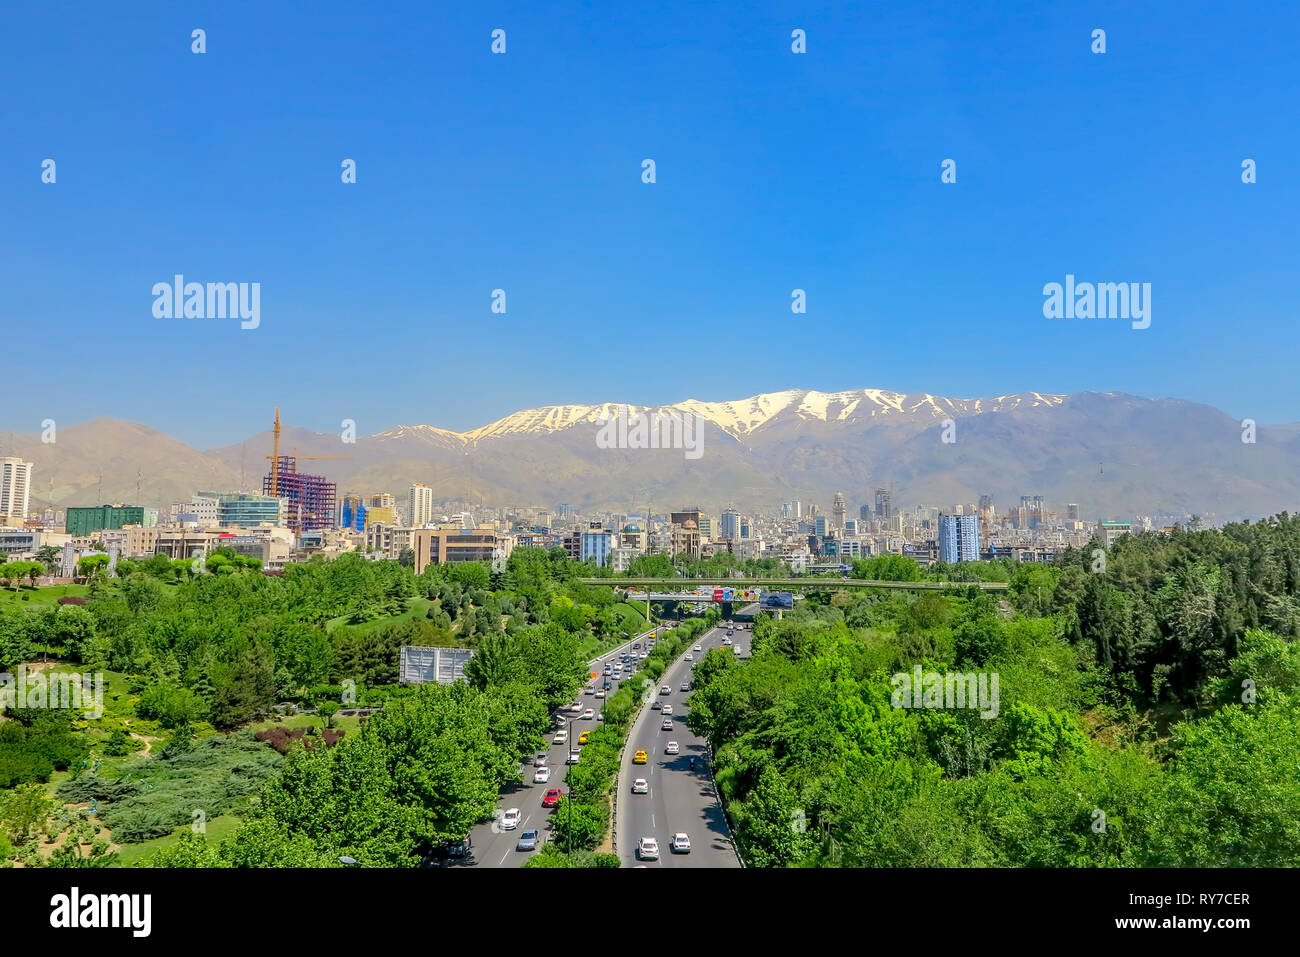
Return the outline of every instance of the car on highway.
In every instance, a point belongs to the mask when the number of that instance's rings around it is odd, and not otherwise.
[[[690,682],[683,682],[680,686],[680,692],[689,692],[690,688]]]
[[[727,637],[723,637],[721,644],[724,646],[728,646],[733,644],[733,640]]]
[[[606,663],[604,669],[604,673],[608,675],[612,673],[613,669],[612,663]]]
[[[659,847],[656,839],[652,837],[642,837],[639,842],[636,853],[638,860],[659,860]]]
[[[595,693],[595,698],[600,699],[605,698],[606,694],[604,690],[597,690]]]
[[[660,710],[663,706],[660,700],[656,698],[651,705],[651,710]]]
[[[570,706],[568,710],[573,714],[580,714],[583,710],[583,705],[579,702]]]
[[[570,751],[570,752],[566,759],[566,764],[572,765],[580,763],[580,750],[575,749]]]
[[[670,755],[675,755],[679,753],[679,743],[674,740],[667,742],[665,749],[665,754]]]
[[[560,789],[556,788],[551,788],[546,791],[541,803],[542,807],[547,808],[553,808],[557,805],[562,793]]]
[[[521,819],[521,811],[517,808],[511,808],[504,811],[500,824],[502,830],[511,830],[517,828]]]
[[[584,730],[579,736],[577,743],[580,745],[588,743],[589,735],[591,734],[591,730]]]
[[[588,685],[583,690],[583,695],[590,695],[594,694],[596,689],[592,686]]]
[[[659,691],[659,695],[667,695],[671,694],[671,688],[667,685],[662,685]]]
[[[698,644],[696,644],[693,649],[693,650],[697,652],[701,652],[703,649],[702,650],[702,645]]]
[[[540,767],[548,765],[548,756],[546,752],[537,752],[533,762],[533,767]]]
[[[634,755],[633,760],[633,764],[643,765],[647,763],[647,752],[643,750],[637,750]]]
[[[648,794],[648,783],[646,779],[642,778],[636,778],[633,782],[631,792],[635,794]]]
[[[662,707],[661,711],[663,715],[667,716],[673,714],[673,708],[671,704],[665,703]]]
[[[538,831],[533,829],[529,829],[521,832],[519,839],[516,845],[516,850],[521,851],[531,851],[536,850],[538,843]]]
[[[581,713],[580,720],[589,720],[593,718],[595,713],[593,709],[586,709]]]
[[[647,659],[648,655],[648,654],[644,652],[639,655],[641,660]]]
[[[549,781],[551,771],[549,767],[543,766],[536,769],[533,779],[534,783],[548,783]]]
[[[688,835],[684,832],[674,833],[670,846],[672,853],[690,853],[691,847],[690,841]]]
[[[568,734],[567,730],[563,729],[557,731],[552,740],[552,744],[563,744],[567,742]]]
[[[661,730],[673,730],[673,723],[671,718],[665,718],[661,725]]]
[[[693,655],[689,653],[685,655],[684,660],[688,662],[693,662],[694,660]]]

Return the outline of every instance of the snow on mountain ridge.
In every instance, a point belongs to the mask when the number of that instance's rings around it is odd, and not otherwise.
[[[759,394],[745,399],[710,402],[690,399],[655,408],[616,403],[550,406],[521,410],[479,428],[460,433],[425,425],[407,426],[401,425],[377,434],[376,438],[432,437],[472,444],[485,438],[517,434],[553,433],[581,424],[596,424],[602,415],[611,417],[626,407],[632,414],[653,411],[696,413],[721,430],[737,437],[754,432],[787,411],[799,418],[827,422],[851,422],[862,419],[920,414],[934,418],[1008,411],[1014,409],[1061,405],[1066,395],[1030,392],[975,399],[953,399],[925,394],[907,394],[872,388],[831,393],[795,389]]]

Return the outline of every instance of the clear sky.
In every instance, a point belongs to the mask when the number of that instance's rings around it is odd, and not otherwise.
[[[330,431],[351,417],[363,434],[406,422],[467,430],[520,408],[549,404],[729,399],[789,388],[882,388],[964,397],[1020,392],[1118,391],[1195,399],[1265,423],[1300,419],[1297,383],[1300,96],[1296,4],[1154,3],[298,3],[21,3],[6,11],[0,49],[0,320],[6,335],[0,429],[36,432],[46,416],[69,425],[104,414],[143,422],[204,448],[236,441],[267,427],[277,404],[287,423]],[[1152,283],[1152,327],[1137,332],[1124,320],[1044,319],[1042,287],[1070,273],[1082,281]],[[154,318],[151,287],[179,273],[194,281],[261,282],[261,322]],[[791,314],[792,289],[807,290],[807,315]],[[1242,159],[1257,160],[1258,183],[1241,183]],[[357,161],[357,184],[339,181],[344,158]],[[191,53],[192,29],[206,29],[207,53]],[[792,29],[806,30],[807,54],[791,53]],[[506,290],[506,315],[490,312],[494,288]],[[43,159],[56,160],[57,183],[41,183]],[[957,183],[939,182],[946,158],[957,161]],[[491,53],[493,29],[506,30],[506,54]],[[1093,29],[1106,30],[1106,54],[1091,53]],[[656,160],[657,183],[641,183],[644,158]]]

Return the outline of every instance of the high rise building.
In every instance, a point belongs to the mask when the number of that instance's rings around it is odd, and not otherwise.
[[[868,523],[871,517],[871,509],[869,505],[862,505],[859,509],[859,521],[862,523]]]
[[[6,457],[0,460],[0,524],[20,524],[27,516],[29,506],[32,464],[16,457]]]
[[[368,503],[368,507],[394,509],[396,506],[395,496],[391,493],[384,492],[371,495]]]
[[[408,490],[407,520],[411,527],[419,528],[433,522],[433,490],[420,483],[412,483]]]
[[[263,494],[270,497],[287,499],[286,525],[296,533],[333,528],[336,521],[336,506],[337,486],[322,476],[297,472],[296,457],[282,455],[274,462],[272,471],[263,478]]]
[[[892,494],[887,488],[877,488],[874,493],[875,507],[875,513],[877,517],[887,524],[894,514],[892,504]]]
[[[834,526],[837,531],[843,533],[846,511],[846,503],[842,492],[837,491],[833,499],[832,512],[834,522]]]
[[[363,504],[361,496],[354,493],[344,494],[341,500],[341,506],[340,527],[349,530],[364,531],[366,527],[367,507]]]
[[[954,563],[966,561],[977,561],[979,557],[980,542],[979,523],[977,516],[944,514],[939,516],[939,558],[941,562]]]
[[[732,541],[740,538],[740,514],[732,507],[728,507],[721,516],[720,531],[720,540],[725,541]]]
[[[1080,513],[1078,503],[1067,504],[1067,519],[1071,521],[1078,521]]]

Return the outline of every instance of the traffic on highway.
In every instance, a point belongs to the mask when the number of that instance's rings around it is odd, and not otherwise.
[[[707,743],[687,729],[692,670],[712,648],[729,648],[736,654],[747,653],[752,631],[743,623],[723,623],[701,636],[665,672],[631,727],[624,753],[615,800],[615,846],[623,867],[740,867],[729,829],[712,780]]]
[[[582,733],[600,726],[603,701],[616,690],[620,682],[631,676],[652,647],[656,635],[668,630],[664,625],[648,631],[588,662],[590,678],[575,701],[555,714],[546,749],[539,748],[520,770],[520,781],[503,789],[494,818],[471,829],[465,852],[446,861],[453,866],[519,867],[551,837],[550,821],[552,810],[567,791],[564,783],[566,766],[581,761]]]

